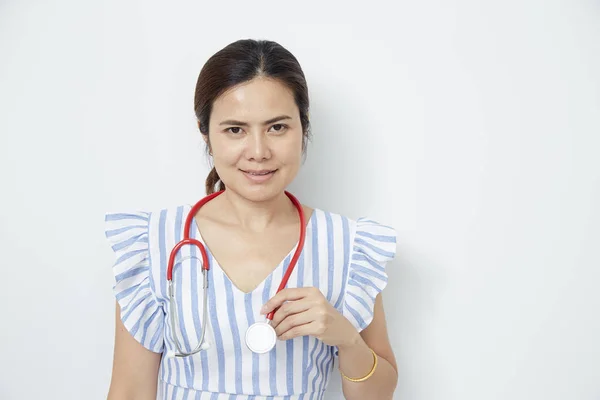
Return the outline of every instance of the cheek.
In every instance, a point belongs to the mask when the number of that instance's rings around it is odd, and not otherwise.
[[[236,142],[236,141],[216,140],[211,142],[213,151],[213,155],[215,164],[219,164],[223,166],[231,165],[236,163],[243,154],[244,149],[241,141]]]
[[[278,157],[283,164],[287,167],[291,169],[297,170],[301,163],[302,156],[301,149],[297,149],[296,146],[290,146],[280,152]]]
[[[289,161],[287,162],[295,165],[297,165],[300,163],[302,155],[301,151],[291,151],[286,155],[286,159]]]
[[[279,148],[279,157],[285,164],[290,165],[298,165],[301,163],[302,155],[302,136],[298,137],[295,137],[291,140],[287,141],[284,145]]]

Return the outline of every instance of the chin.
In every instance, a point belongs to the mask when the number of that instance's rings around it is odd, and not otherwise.
[[[268,185],[241,185],[231,188],[234,191],[240,196],[250,201],[255,202],[263,202],[271,200],[275,198],[281,194],[286,188],[279,185],[270,184]]]
[[[234,182],[232,185],[228,185],[227,188],[241,197],[253,202],[262,202],[269,201],[281,195],[286,188],[286,185],[278,179],[275,179],[269,182],[261,183],[255,183],[249,182],[245,179]]]

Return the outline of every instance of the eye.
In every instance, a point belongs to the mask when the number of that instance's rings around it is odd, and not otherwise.
[[[238,134],[242,132],[241,128],[239,127],[233,127],[226,129],[226,132],[234,134]]]
[[[281,133],[285,132],[286,129],[287,131],[288,126],[284,124],[274,124],[271,128],[270,130],[277,133]]]

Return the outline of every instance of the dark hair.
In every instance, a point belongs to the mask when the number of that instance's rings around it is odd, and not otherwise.
[[[199,75],[195,89],[194,108],[200,131],[204,136],[209,134],[209,121],[214,101],[227,90],[234,86],[251,80],[259,76],[276,79],[287,86],[293,93],[296,105],[298,106],[303,133],[302,148],[304,153],[306,149],[306,143],[310,135],[309,112],[309,100],[307,84],[304,74],[298,61],[293,54],[279,44],[273,41],[244,39],[231,43],[213,55],[204,65]],[[208,195],[215,191],[215,184],[219,184],[217,191],[225,188],[214,166],[206,179],[206,191]],[[210,152],[210,143],[207,139],[207,151]]]

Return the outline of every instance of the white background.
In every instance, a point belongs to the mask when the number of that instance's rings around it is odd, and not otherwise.
[[[600,4],[596,1],[417,1],[319,2],[17,1],[0,2],[0,266],[3,278],[0,294],[0,399],[104,399],[110,382],[114,327],[111,266],[114,258],[103,235],[104,211],[154,208],[193,202],[202,196],[208,166],[193,114],[193,93],[199,69],[209,56],[237,38],[264,38],[278,41],[298,57],[307,75],[312,102],[311,116],[314,136],[304,168],[291,189],[304,203],[353,217],[364,215],[398,228],[399,257],[389,265],[390,283],[384,294],[391,340],[399,362],[399,382],[395,400],[600,399],[600,36]],[[339,377],[333,377],[330,399],[339,399]]]

